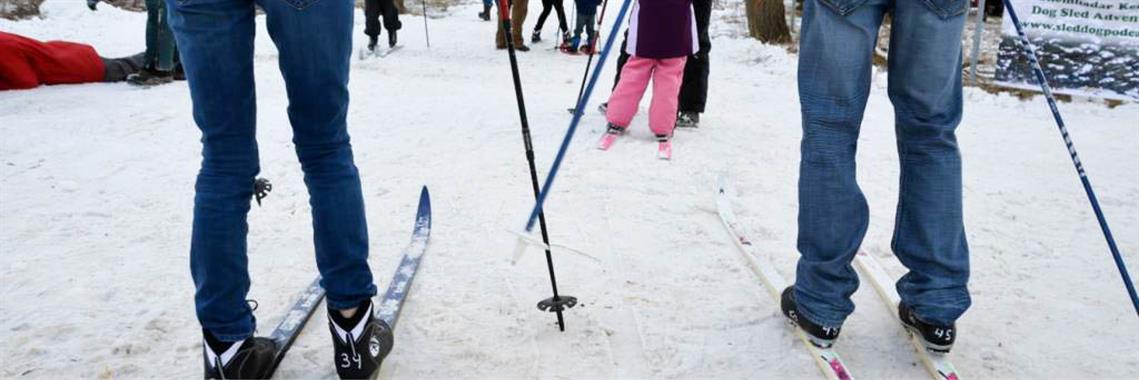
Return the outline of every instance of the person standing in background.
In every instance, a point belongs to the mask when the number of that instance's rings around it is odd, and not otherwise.
[[[365,34],[370,38],[366,48],[373,53],[378,42],[378,37],[385,28],[388,32],[388,47],[394,47],[397,43],[397,31],[403,26],[399,18],[399,11],[395,5],[393,0],[365,0]]]
[[[559,25],[559,31],[563,38],[563,42],[568,39],[569,36],[567,20],[565,14],[563,4],[563,0],[543,0],[543,10],[540,15],[531,38],[531,43],[537,43],[541,41],[540,34],[546,20],[552,10],[555,10],[557,14]]]
[[[711,47],[709,28],[712,4],[712,0],[693,0],[693,7],[697,25],[697,33],[699,44],[699,50],[688,57],[686,64],[679,96],[679,111],[676,126],[684,128],[699,128],[700,116],[704,112],[707,99],[710,70],[709,54]]]
[[[144,58],[144,64],[141,70],[128,76],[126,82],[140,86],[152,86],[170,83],[175,80],[184,80],[185,77],[180,64],[175,39],[168,23],[165,0],[146,0],[145,4],[147,11],[146,40],[146,48]],[[87,0],[87,7],[93,11],[97,10],[97,4],[102,0]]]
[[[610,106],[605,114],[608,122],[607,132],[602,138],[599,149],[608,150],[613,142],[629,128],[650,81],[653,83],[653,95],[649,113],[649,126],[658,141],[658,159],[672,159],[671,140],[676,121],[678,95],[687,57],[699,49],[695,36],[696,24],[691,0],[638,0],[634,4],[630,14],[628,48],[630,58],[622,70],[622,77],[610,97]]]
[[[676,127],[681,128],[694,128],[699,127],[700,115],[704,112],[707,98],[710,69],[709,53],[711,48],[709,29],[712,0],[693,0],[693,8],[696,20],[699,45],[699,50],[688,57],[685,67],[678,102],[679,106]],[[629,55],[626,51],[628,34],[626,31],[621,47],[621,53],[617,60],[617,70],[613,85],[614,89],[620,81],[622,69],[629,59]],[[608,102],[604,102],[599,108],[603,113],[607,110]]]
[[[528,7],[528,0],[510,0],[511,36],[514,46],[517,51],[527,52],[531,49],[524,44],[524,40],[522,36],[523,30],[523,24],[527,15]],[[500,19],[496,36],[496,47],[499,49],[506,49],[506,37]]]
[[[491,18],[490,11],[493,5],[494,0],[483,0],[483,11],[477,14],[479,18],[485,21],[489,21]]]
[[[573,35],[568,42],[568,46],[562,46],[562,50],[567,53],[573,53],[580,52],[586,54],[592,54],[594,50],[592,46],[595,42],[597,34],[595,28],[597,9],[602,0],[575,0],[575,7],[577,11],[576,23]],[[583,30],[586,32],[588,40],[582,44],[581,37]]]

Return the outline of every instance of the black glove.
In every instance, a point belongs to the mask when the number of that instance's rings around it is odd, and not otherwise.
[[[93,11],[97,10],[97,4],[98,4],[100,0],[87,0],[87,5],[89,9]]]

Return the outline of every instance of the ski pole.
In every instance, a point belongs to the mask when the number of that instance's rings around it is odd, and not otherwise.
[[[583,112],[574,112],[568,128],[539,195],[526,224],[525,231],[529,232],[533,230],[534,225],[541,213],[544,202],[548,196],[554,180],[567,152],[569,145],[572,140],[577,127],[580,123]],[[615,23],[607,40],[606,45],[599,57],[598,64],[595,68],[586,88],[582,98],[578,100],[577,109],[581,109],[591,96],[609,54],[614,43],[617,32],[631,4],[631,0],[624,0]]]
[[[1031,66],[1046,98],[1052,114],[1072,160],[1108,245],[1137,314],[1139,316],[1139,299],[1122,256],[1118,248],[1099,203],[1059,111],[1049,84],[1039,62],[1035,49],[1023,29],[1010,0],[1003,0],[1007,11],[1020,39],[1024,46]]]
[[[514,89],[520,118],[521,128],[534,196],[538,198],[540,194],[539,181],[536,170],[535,157],[533,149],[521,82],[512,34],[511,20],[509,13],[509,0],[499,0],[498,4],[504,37],[506,42],[512,74]],[[553,297],[540,301],[537,306],[540,310],[556,313],[560,332],[565,330],[565,324],[563,316],[563,310],[571,308],[577,304],[577,298],[570,296],[559,295],[544,213],[539,210],[538,217],[540,223],[542,240],[545,245],[545,252],[548,270],[552,289]]]
[[[591,51],[587,61],[586,69],[585,68],[576,101],[580,102],[582,96],[585,88],[586,81],[594,56],[593,51]],[[591,49],[595,50],[597,45],[595,44],[599,41],[601,28],[604,18],[607,6],[607,0],[603,0],[601,13],[597,22],[597,27],[598,35],[593,38],[590,43]],[[585,112],[580,108],[575,108],[574,112]]]
[[[426,0],[421,0],[422,5],[423,9],[423,15],[425,35],[427,47],[430,48],[430,42],[428,26],[427,17],[427,13]]]

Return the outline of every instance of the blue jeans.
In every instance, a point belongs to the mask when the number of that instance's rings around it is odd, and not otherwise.
[[[893,14],[888,63],[888,93],[895,110],[895,128],[900,164],[900,185],[892,244],[893,252],[910,271],[895,284],[903,302],[913,307],[917,316],[930,323],[947,324],[955,321],[972,303],[968,292],[969,258],[963,223],[961,163],[955,132],[962,115],[961,40],[968,0],[806,0],[803,12],[798,78],[803,124],[799,186],[798,249],[801,253],[794,290],[802,316],[824,326],[840,326],[855,307],[849,298],[860,285],[851,263],[863,240],[869,221],[868,204],[856,181],[855,156],[859,132],[871,82],[872,54],[883,17],[888,11]]]
[[[202,133],[203,157],[196,184],[190,266],[196,289],[195,301],[200,325],[222,340],[231,341],[250,337],[256,321],[245,299],[250,283],[247,267],[247,214],[250,209],[254,180],[260,169],[255,131],[255,97],[254,66],[255,2],[264,10],[268,32],[279,51],[279,67],[285,79],[295,150],[301,164],[310,197],[314,232],[315,253],[330,309],[348,309],[377,293],[368,264],[368,237],[359,175],[354,163],[346,122],[349,99],[347,87],[351,54],[354,0],[167,0],[172,24],[191,91],[194,118]]]

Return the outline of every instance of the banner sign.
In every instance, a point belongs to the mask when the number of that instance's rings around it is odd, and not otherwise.
[[[1139,101],[1139,0],[1011,0],[1020,19],[1025,32],[1035,47],[1042,67],[1055,93],[1111,99]],[[1039,91],[1039,87],[1011,19],[1006,16],[1003,21],[1001,42],[999,48],[995,82],[1002,86]]]

